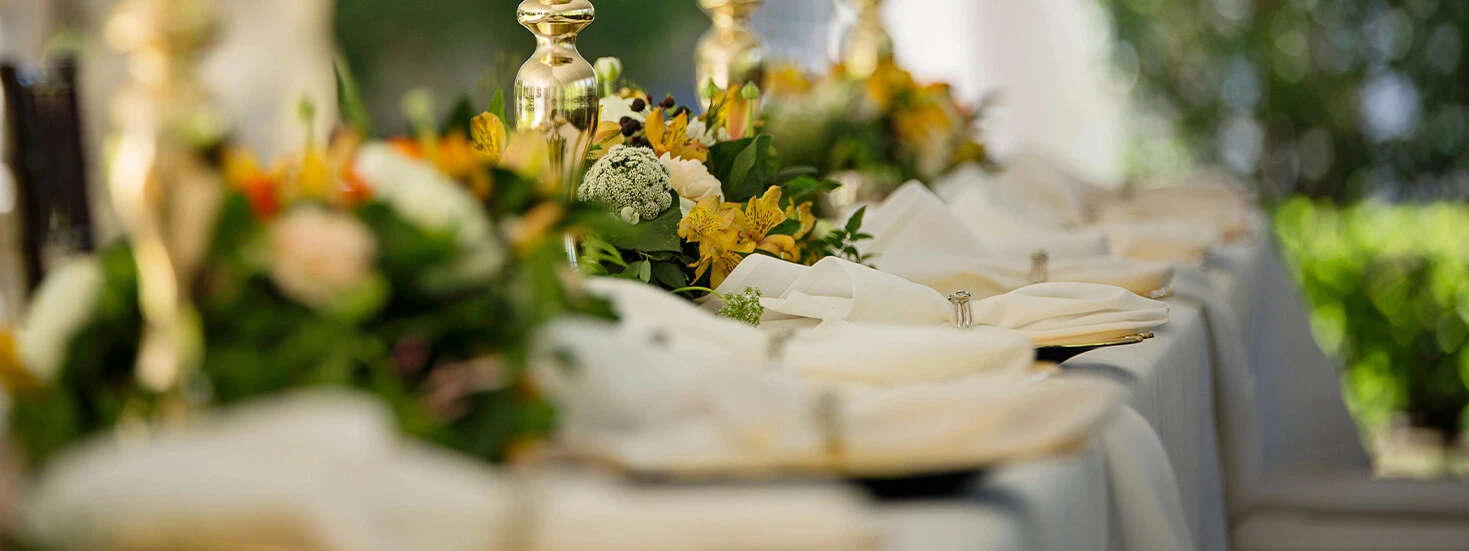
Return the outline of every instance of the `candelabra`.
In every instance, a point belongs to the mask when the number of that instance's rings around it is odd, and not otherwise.
[[[856,14],[856,20],[841,39],[840,60],[850,74],[859,78],[865,78],[871,76],[882,62],[891,60],[893,56],[893,44],[891,38],[883,27],[880,16],[880,10],[883,0],[843,0]]]
[[[598,121],[598,83],[594,69],[578,52],[575,43],[577,35],[596,18],[594,7],[588,0],[524,0],[518,7],[517,20],[536,36],[537,49],[517,73],[514,92],[517,115],[516,128],[540,132],[546,137],[550,158],[548,175],[554,188],[563,190],[569,201],[573,201]],[[569,234],[566,238],[567,253],[573,266],[577,263],[576,240]]]
[[[695,53],[695,64],[696,88],[702,106],[707,108],[711,99],[708,84],[712,81],[721,91],[750,82],[761,83],[768,53],[766,42],[749,24],[750,17],[764,4],[764,0],[699,0],[699,5],[710,17],[713,24],[697,43]]]
[[[109,185],[118,219],[131,241],[138,271],[140,306],[145,324],[135,372],[139,385],[164,397],[162,414],[189,404],[186,384],[198,363],[202,347],[197,317],[189,299],[189,287],[207,244],[207,227],[222,189],[217,172],[200,154],[202,148],[217,143],[224,132],[223,120],[196,76],[195,65],[216,34],[215,7],[210,0],[126,0],[107,24],[107,38],[113,46],[128,53],[130,81],[114,100],[116,147],[109,169]]]

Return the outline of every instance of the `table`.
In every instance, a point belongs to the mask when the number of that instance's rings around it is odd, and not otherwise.
[[[1224,448],[1255,441],[1255,423],[1268,412],[1239,413],[1238,407],[1258,407],[1249,378],[1262,369],[1285,371],[1278,361],[1264,361],[1256,348],[1265,343],[1280,349],[1313,348],[1304,314],[1274,321],[1263,336],[1257,322],[1261,316],[1260,304],[1298,298],[1269,240],[1218,248],[1196,276],[1204,280],[1211,297],[1203,299],[1184,293],[1170,300],[1170,321],[1153,339],[1137,345],[1099,350],[1076,357],[1064,365],[1065,376],[1097,376],[1114,378],[1131,389],[1121,416],[1136,415],[1157,438],[1162,458],[1143,453],[1125,459],[1129,462],[1161,460],[1176,483],[1178,516],[1154,520],[1185,524],[1191,546],[1201,551],[1227,551],[1230,501],[1225,486],[1226,454],[1249,454],[1255,451]],[[1108,471],[1108,451],[1099,442],[1078,456],[997,469],[963,500],[887,504],[880,507],[890,551],[1001,549],[1073,550],[1078,549],[1140,549],[1151,534],[1121,518],[1136,507],[1168,508],[1170,496],[1122,495]],[[1223,358],[1214,347],[1216,339],[1230,338],[1251,353]],[[1297,375],[1297,384],[1315,383],[1317,394],[1336,391],[1336,385],[1320,385],[1320,370],[1313,374]],[[1118,430],[1123,421],[1114,420],[1104,432]],[[1240,320],[1249,320],[1249,331],[1237,331]],[[1221,374],[1230,362],[1239,373]],[[1232,439],[1221,440],[1221,422]],[[1269,382],[1293,375],[1272,373]],[[1271,432],[1277,441],[1283,433]]]

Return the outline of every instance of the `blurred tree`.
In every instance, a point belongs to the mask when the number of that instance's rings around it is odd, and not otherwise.
[[[1465,87],[1469,56],[1464,55],[1465,30],[1469,28],[1469,2],[1454,0],[1100,0],[1113,13],[1117,42],[1115,58],[1124,78],[1135,79],[1135,101],[1163,124],[1184,154],[1195,162],[1218,163],[1251,180],[1257,180],[1268,197],[1298,193],[1344,201],[1370,196],[1414,200],[1469,197],[1469,100]],[[1157,140],[1156,131],[1139,139]]]

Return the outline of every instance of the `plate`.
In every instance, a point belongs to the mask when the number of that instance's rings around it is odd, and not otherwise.
[[[1037,359],[1059,363],[1086,352],[1101,348],[1116,346],[1135,344],[1154,337],[1153,332],[1145,332],[1102,341],[1087,343],[1056,345],[1045,345],[1036,347]]]

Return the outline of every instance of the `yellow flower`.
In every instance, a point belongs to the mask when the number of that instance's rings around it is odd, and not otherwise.
[[[588,160],[597,160],[606,155],[614,146],[624,144],[625,138],[622,134],[621,126],[618,122],[600,121],[595,131],[593,140],[594,148],[588,154]]]
[[[471,135],[473,142],[473,148],[480,159],[492,165],[498,165],[507,142],[507,133],[505,123],[497,116],[488,112],[484,112],[472,119],[471,124]]]
[[[707,271],[710,275],[710,286],[717,288],[745,257],[755,250],[757,244],[743,238],[738,232],[727,232],[714,235],[712,239],[706,240],[700,243],[700,259],[690,266],[696,267],[695,280],[701,278]]]
[[[781,191],[778,186],[770,186],[762,197],[750,199],[737,219],[745,236],[752,241],[759,242],[764,239],[769,231],[783,222],[787,219],[786,215],[779,206]]]
[[[784,260],[790,261],[794,262],[800,260],[801,256],[799,248],[794,238],[789,235],[768,235],[757,246],[758,249],[771,253]]]
[[[314,198],[327,198],[330,192],[334,190],[332,173],[321,153],[315,150],[310,150],[305,155],[301,163],[296,182],[296,189],[302,196]]]
[[[815,226],[817,219],[812,213],[813,203],[809,201],[801,203],[799,206],[793,205],[786,207],[786,214],[787,218],[793,218],[799,221],[801,225],[799,230],[792,235],[796,239],[800,239],[809,233]]]
[[[659,108],[650,113],[645,123],[645,135],[657,156],[669,152],[672,156],[690,160],[707,161],[707,150],[703,144],[694,140],[687,135],[688,120],[689,112],[681,113],[665,126],[664,110]]]
[[[784,62],[776,64],[768,70],[764,86],[766,94],[777,97],[788,96],[798,96],[806,94],[811,89],[812,84],[806,73],[800,66],[793,63]]]
[[[534,131],[518,132],[511,137],[501,156],[501,166],[514,172],[519,176],[528,180],[538,180],[547,169],[549,165],[549,150],[544,136]]]
[[[889,60],[879,64],[875,71],[864,83],[867,96],[880,110],[885,111],[891,108],[898,97],[917,88],[916,84],[911,74],[901,68],[893,61]]]
[[[681,220],[677,234],[681,238],[691,242],[701,243],[729,230],[733,223],[734,217],[733,209],[723,209],[718,198],[711,196],[700,200],[692,210]]]

